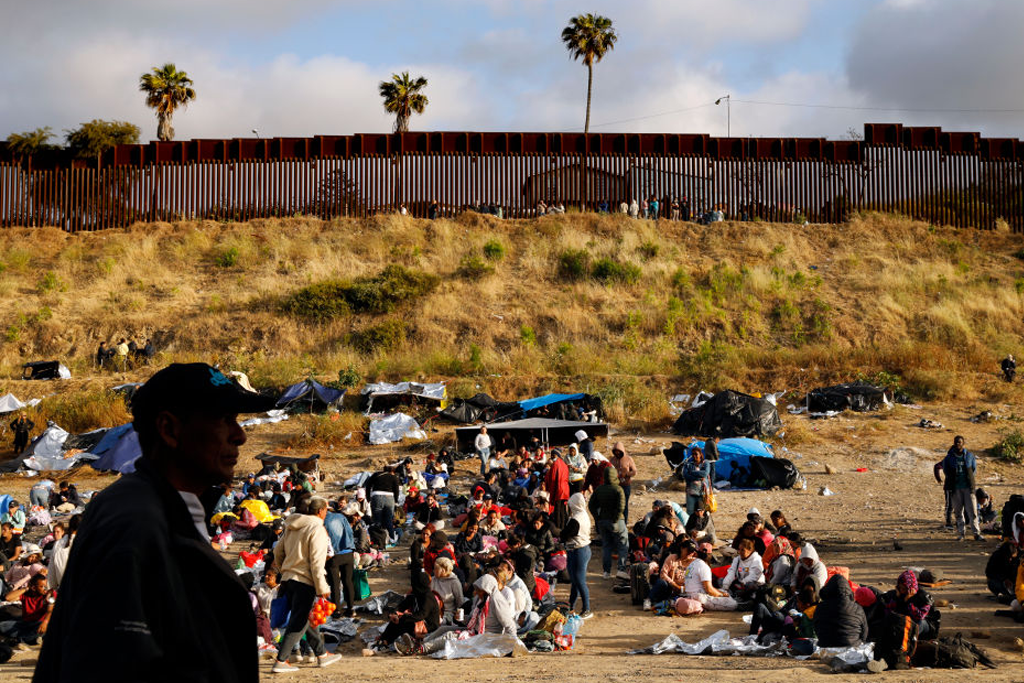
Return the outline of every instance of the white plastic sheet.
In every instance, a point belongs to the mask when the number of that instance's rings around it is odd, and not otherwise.
[[[0,413],[5,413],[12,412],[23,409],[26,405],[11,393],[8,393],[3,396],[0,396]]]
[[[426,439],[426,434],[420,427],[416,420],[409,416],[402,413],[396,413],[371,421],[369,443],[375,445],[391,443],[407,438],[421,440]]]
[[[290,418],[284,409],[276,409],[265,412],[265,416],[250,418],[239,423],[241,427],[246,427],[264,424],[268,424],[280,422]]]
[[[515,635],[493,634],[486,633],[462,639],[445,640],[444,647],[437,652],[431,654],[432,658],[449,660],[458,659],[492,657],[498,658],[511,654],[515,656],[528,654],[526,647]]]
[[[355,606],[355,611],[363,611],[380,615],[384,614],[387,609],[396,607],[398,603],[402,600],[404,596],[392,590],[388,590],[382,594],[372,597],[362,604]]]

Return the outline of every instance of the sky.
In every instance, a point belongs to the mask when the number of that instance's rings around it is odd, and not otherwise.
[[[616,48],[595,66],[591,132],[667,132],[743,136],[802,136],[840,138],[867,122],[898,122],[1005,137],[1024,137],[1024,0],[546,0],[174,0],[0,0],[0,137],[48,125],[59,134],[93,118],[130,121],[142,127],[144,141],[156,136],[156,119],[137,90],[140,75],[169,61],[193,77],[198,98],[173,118],[177,139],[251,137],[255,128],[262,137],[390,132],[393,119],[382,110],[377,83],[402,70],[429,79],[427,113],[412,118],[412,130],[583,131],[587,68],[568,57],[559,33],[573,15],[588,11],[612,18],[619,37]]]

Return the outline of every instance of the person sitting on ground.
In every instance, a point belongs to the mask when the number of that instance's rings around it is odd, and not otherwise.
[[[767,548],[763,561],[765,568],[765,580],[770,585],[783,585],[788,590],[791,585],[796,561],[795,553],[789,539],[779,534]]]
[[[651,586],[649,599],[652,605],[675,597],[683,593],[686,575],[686,570],[696,557],[697,548],[693,541],[684,537],[678,537],[668,548],[668,555],[661,564],[658,578]]]
[[[16,562],[22,557],[23,547],[20,536],[13,533],[13,525],[9,523],[4,523],[0,525],[0,565],[5,573],[10,568],[12,563]]]
[[[418,530],[428,525],[432,525],[436,529],[441,529],[445,527],[445,513],[444,508],[438,503],[436,491],[431,490],[427,494],[423,502],[415,509],[415,519],[413,526]]]
[[[66,533],[60,538],[55,541],[51,554],[47,575],[49,588],[56,590],[60,587],[74,541],[76,537],[81,520],[81,515],[75,514],[68,519]]]
[[[774,539],[774,534],[768,529],[764,520],[754,507],[755,512],[748,515],[747,521],[754,525],[755,529],[755,536],[760,539],[766,548]]]
[[[255,591],[260,609],[268,617],[270,616],[271,604],[278,596],[279,588],[279,574],[277,570],[272,567],[267,567],[264,572],[262,582],[256,586]]]
[[[757,533],[757,525],[753,522],[747,521],[742,524],[732,542],[731,548],[738,550],[740,542],[745,539],[751,540],[754,544],[756,552],[762,557],[766,550],[766,545],[763,540]]]
[[[651,544],[658,548],[663,548],[670,544],[678,537],[685,536],[684,528],[677,518],[671,506],[664,505],[653,513],[644,530],[643,535],[649,539]]]
[[[70,512],[84,505],[75,485],[65,481],[61,481],[58,490],[54,491],[51,495],[49,503],[50,508],[57,510],[59,512]]]
[[[838,574],[829,579],[819,594],[820,601],[814,613],[813,622],[819,647],[853,647],[866,642],[869,634],[867,619],[863,608],[856,603],[849,581]]]
[[[407,517],[413,515],[418,507],[422,504],[425,499],[421,494],[417,486],[411,486],[408,490],[408,494],[405,499],[402,507]]]
[[[503,586],[494,574],[488,573],[479,577],[472,586],[474,599],[472,610],[465,627],[457,625],[442,626],[427,636],[422,642],[421,648],[417,648],[411,637],[401,636],[395,646],[400,654],[411,654],[420,650],[425,654],[431,654],[444,648],[446,642],[458,638],[460,631],[472,636],[488,633],[511,635],[516,634],[516,624],[513,613],[514,609],[502,592]]]
[[[827,569],[824,564],[820,560],[814,547],[809,543],[803,543],[802,546],[797,546],[794,542],[794,549],[799,547],[800,553],[793,575],[793,581],[791,585],[794,589],[797,586],[801,585],[807,576],[812,576],[817,580],[819,585],[824,585],[828,578]]]
[[[47,580],[45,574],[35,574],[23,587],[11,590],[4,597],[9,602],[21,602],[22,617],[15,621],[0,622],[0,634],[30,645],[35,645],[39,637],[45,635],[54,605],[54,597],[47,587]]]
[[[373,650],[378,652],[389,649],[401,635],[407,634],[412,638],[422,638],[434,631],[440,626],[441,616],[440,603],[431,589],[431,576],[420,570],[412,570],[411,575],[411,590],[392,613],[388,614],[388,623],[374,644]],[[406,644],[410,646],[409,639],[404,639]]]
[[[757,635],[758,642],[763,642],[772,634],[781,634],[791,641],[797,638],[815,638],[813,618],[819,601],[817,584],[813,577],[808,577],[798,591],[779,609],[773,609],[772,605],[760,601],[754,608],[749,631],[749,635]]]
[[[911,570],[906,570],[897,577],[896,588],[881,595],[880,599],[885,606],[887,613],[896,613],[910,617],[918,627],[918,641],[933,640],[938,636],[938,615],[931,597],[926,591],[919,589],[917,575]]]
[[[546,520],[542,514],[536,513],[532,518],[529,526],[526,531],[525,541],[537,549],[542,558],[546,560],[550,553],[555,550],[554,533],[552,528],[550,522]]]
[[[458,556],[467,555],[474,556],[483,551],[482,537],[479,532],[479,523],[475,521],[471,521],[467,523],[465,530],[458,533],[455,538],[453,544]]]
[[[697,600],[701,603],[705,610],[716,611],[732,611],[737,609],[738,603],[726,593],[715,588],[712,584],[712,573],[707,561],[701,557],[701,553],[698,552],[698,557],[689,564],[685,571],[683,588],[685,597]]]
[[[588,467],[588,462],[584,455],[580,453],[578,444],[570,444],[568,448],[568,454],[565,461],[569,470],[569,478],[568,476],[570,494],[582,491],[586,474]]]
[[[1015,598],[1015,587],[1020,563],[1019,552],[1019,547],[1014,541],[1004,541],[992,554],[987,562],[985,571],[988,588],[999,601],[1005,604],[1011,603]]]
[[[536,589],[536,582],[534,572],[536,567],[540,561],[540,553],[535,547],[525,541],[524,537],[514,532],[507,537],[507,550],[506,554],[513,564],[516,575],[520,577],[532,595]]]
[[[981,525],[992,525],[987,528],[994,530],[994,523],[997,517],[997,513],[991,496],[981,488],[978,488],[975,493],[977,508],[977,516]]]
[[[454,624],[456,612],[462,607],[465,601],[461,581],[453,575],[454,563],[446,557],[441,557],[435,562],[434,573],[430,586],[432,591],[442,600],[442,620],[444,624]]]
[[[718,542],[711,513],[707,512],[705,502],[701,499],[695,503],[693,512],[689,517],[685,525],[685,529],[688,536],[692,539],[698,542],[708,542],[714,545]]]
[[[12,565],[4,576],[4,584],[7,590],[17,590],[26,587],[33,576],[41,574],[45,577],[49,571],[42,562],[43,556],[41,548],[33,543],[25,543],[23,556],[19,562]]]
[[[751,599],[760,586],[764,585],[765,581],[763,564],[761,556],[754,551],[754,542],[750,539],[742,539],[738,547],[738,556],[734,558],[722,583],[722,589],[738,599],[744,601]]]
[[[787,519],[781,510],[774,510],[770,515],[771,522],[777,531],[774,532],[776,536],[788,537],[793,530]]]
[[[449,542],[447,534],[442,531],[438,530],[431,535],[429,544],[423,558],[423,570],[429,577],[433,575],[435,561],[441,557],[446,557],[456,564],[457,560],[457,555],[454,546]]]
[[[432,524],[428,524],[419,530],[420,533],[415,536],[410,546],[410,558],[407,567],[411,569],[415,567],[423,568],[423,560],[426,552],[430,544],[431,537],[435,530],[435,528]]]
[[[505,537],[506,527],[501,518],[499,510],[495,508],[491,508],[484,519],[480,523],[480,532],[484,535],[491,536],[500,540]]]
[[[214,515],[226,513],[231,513],[235,507],[236,501],[231,484],[226,483],[221,486],[221,494],[214,507],[212,513]]]
[[[24,531],[26,523],[26,515],[19,502],[13,499],[9,504],[6,512],[0,516],[0,524],[11,523],[12,531],[15,535],[21,535]]]

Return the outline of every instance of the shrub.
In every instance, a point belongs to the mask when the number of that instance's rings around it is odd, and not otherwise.
[[[645,259],[654,259],[659,253],[660,247],[657,243],[650,241],[645,241],[637,248],[637,252]]]
[[[369,354],[393,349],[401,345],[406,339],[407,329],[404,321],[392,319],[351,334],[349,339],[349,343],[363,353]]]
[[[336,281],[326,281],[310,285],[299,290],[286,299],[283,303],[283,309],[290,314],[317,322],[324,322],[334,318],[349,314],[351,310],[346,297],[347,292],[350,285],[344,282]]]
[[[489,260],[494,261],[499,261],[503,259],[506,253],[505,246],[499,240],[493,239],[485,243],[483,247],[484,256]]]
[[[281,303],[286,312],[318,322],[322,322],[351,313],[387,313],[393,311],[401,304],[412,301],[426,294],[438,285],[439,279],[436,275],[410,270],[398,265],[390,265],[375,277],[358,279],[353,282],[332,280],[313,284],[296,291]]]
[[[1024,459],[1024,434],[1019,430],[1014,430],[1003,434],[1001,440],[992,447],[991,452],[993,456],[1001,460],[1016,463],[1021,463]]]
[[[294,418],[302,426],[302,431],[289,439],[286,446],[305,450],[330,449],[347,445],[356,445],[362,442],[364,433],[368,431],[368,418],[356,412],[344,411],[339,413],[333,412],[321,415],[299,415]]]
[[[457,270],[457,275],[466,279],[477,280],[482,278],[494,272],[494,266],[488,263],[479,256],[467,254],[463,257]]]
[[[634,284],[639,281],[642,273],[641,268],[635,264],[627,263],[621,263],[609,258],[601,258],[593,264],[592,275],[596,280],[606,284],[614,282],[618,282],[628,284]]]
[[[353,365],[349,365],[346,369],[339,370],[337,381],[332,383],[332,388],[343,389],[352,388],[357,386],[362,383],[362,375],[357,371]]]
[[[537,338],[536,333],[533,327],[525,325],[522,325],[520,331],[520,337],[523,344],[527,346],[535,346],[537,342]]]
[[[560,276],[565,280],[574,281],[582,281],[588,276],[590,269],[590,253],[585,249],[569,249],[564,251],[560,254],[558,268]]]
[[[239,249],[235,246],[233,246],[224,250],[218,255],[215,258],[215,263],[222,268],[228,268],[236,266],[238,264],[239,256]]]
[[[53,291],[67,291],[67,284],[60,279],[53,271],[46,271],[38,283],[37,288],[40,293],[45,293]]]

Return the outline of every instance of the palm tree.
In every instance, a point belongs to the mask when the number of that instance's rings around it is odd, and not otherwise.
[[[146,94],[146,105],[156,110],[158,121],[158,129],[157,136],[160,141],[171,141],[174,137],[174,130],[171,124],[174,112],[179,107],[183,107],[196,98],[196,93],[192,86],[193,82],[186,72],[178,70],[173,63],[168,63],[160,67],[154,67],[151,73],[142,74],[139,89]]]
[[[421,92],[427,85],[427,79],[423,77],[412,79],[407,71],[400,74],[393,74],[391,81],[382,81],[379,85],[379,92],[384,101],[385,110],[396,115],[394,127],[394,132],[399,133],[407,132],[409,120],[413,112],[422,114],[428,103],[428,98]]]
[[[561,37],[572,59],[582,59],[588,70],[588,83],[585,133],[589,133],[593,71],[593,64],[600,61],[609,50],[613,49],[618,36],[612,26],[612,20],[606,17],[587,13],[571,18],[568,26],[562,32]]]

